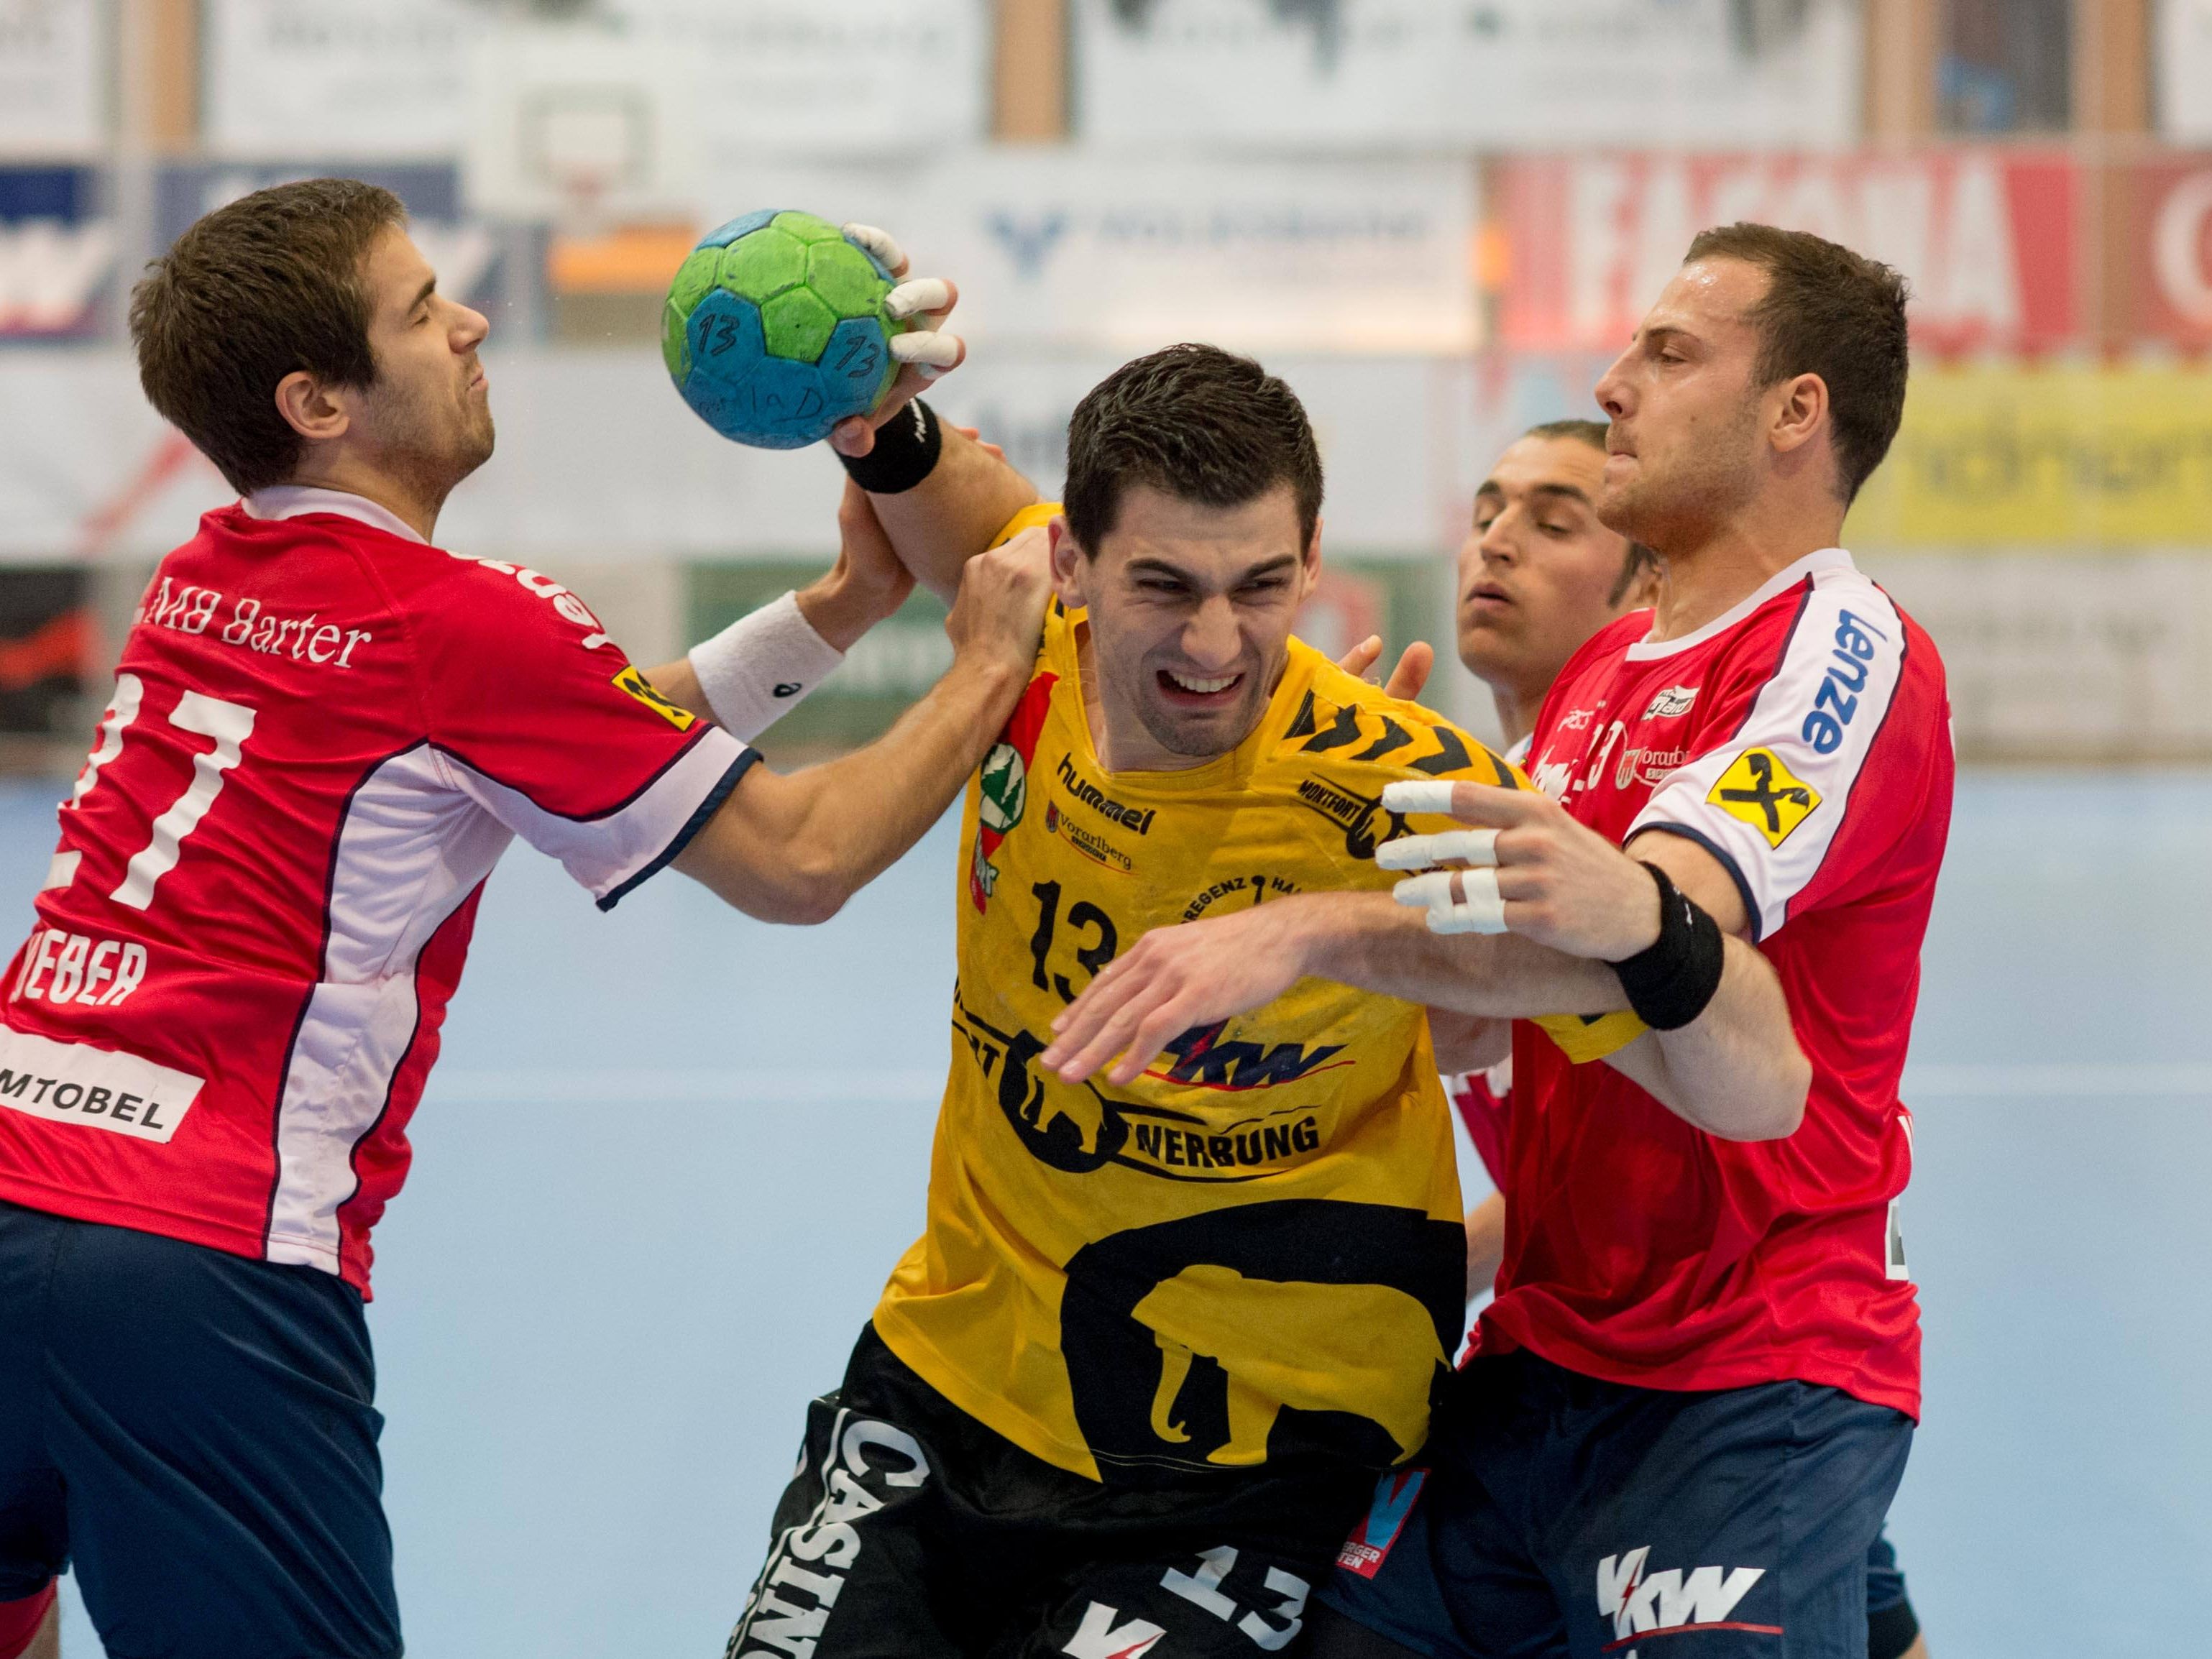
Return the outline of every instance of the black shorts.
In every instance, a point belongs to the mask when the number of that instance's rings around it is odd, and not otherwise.
[[[1375,1474],[1359,1470],[1237,1470],[1139,1491],[1104,1485],[1045,1463],[953,1406],[892,1354],[871,1327],[863,1331],[840,1391],[811,1402],[799,1467],[775,1512],[769,1554],[725,1652],[732,1659],[952,1659],[1069,1654],[1078,1659],[1140,1659],[1147,1651],[1252,1658],[1285,1649],[1301,1632],[1310,1591],[1324,1580],[1348,1527],[1366,1505]]]

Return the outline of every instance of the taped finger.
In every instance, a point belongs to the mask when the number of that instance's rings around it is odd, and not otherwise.
[[[1402,814],[1451,815],[1453,784],[1448,781],[1405,781],[1386,784],[1381,801],[1385,810]]]
[[[903,276],[908,268],[908,259],[899,243],[886,231],[876,227],[849,222],[840,228],[843,234],[868,254],[894,279]]]
[[[1377,866],[1388,870],[1423,870],[1452,860],[1476,866],[1493,866],[1497,863],[1496,843],[1498,830],[1487,829],[1471,829],[1427,835],[1403,836],[1381,844],[1374,854]]]
[[[1397,883],[1392,892],[1398,903],[1425,910],[1428,928],[1435,933],[1498,933],[1507,931],[1504,915],[1504,902],[1498,890],[1496,872],[1490,868],[1463,871],[1435,870]]]
[[[889,343],[890,354],[896,362],[945,371],[958,365],[964,353],[964,342],[957,335],[938,331],[915,331],[894,336]]]
[[[949,309],[954,299],[952,286],[945,278],[924,277],[902,282],[886,295],[883,302],[884,314],[901,321],[915,315],[933,313]]]
[[[1497,934],[1509,931],[1504,917],[1504,902],[1498,893],[1496,872],[1486,867],[1459,872],[1439,872],[1458,880],[1464,896],[1461,902],[1430,909],[1425,921],[1431,932],[1441,934],[1472,933]]]

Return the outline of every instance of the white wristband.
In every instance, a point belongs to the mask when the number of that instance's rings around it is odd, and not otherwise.
[[[792,592],[756,610],[692,648],[688,656],[712,715],[735,737],[749,743],[793,708],[842,661],[843,653],[824,641],[806,620]]]

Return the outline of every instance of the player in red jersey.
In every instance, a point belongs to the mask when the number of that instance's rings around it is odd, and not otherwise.
[[[744,740],[910,585],[859,492],[848,491],[845,551],[830,579],[648,676],[632,665],[578,595],[532,569],[442,550],[429,542],[445,495],[492,453],[480,316],[441,295],[387,191],[323,179],[250,195],[189,229],[133,296],[132,325],[147,392],[241,492],[160,564],[139,609],[0,1010],[0,1604],[18,1621],[72,1557],[95,1626],[114,1655],[385,1656],[399,1653],[366,1326],[371,1228],[407,1172],[406,1126],[434,1060],[485,878],[515,836],[558,859],[605,908],[670,863],[755,916],[819,921],[936,822],[1028,683],[1047,592],[1042,536],[969,565],[950,622],[955,665],[884,740],[844,760],[785,777],[769,772]],[[975,524],[1011,509],[981,499]]]
[[[1460,553],[1457,651],[1463,665],[1490,687],[1511,760],[1524,763],[1542,704],[1570,659],[1589,638],[1629,612],[1651,610],[1659,599],[1660,571],[1651,550],[1606,526],[1596,516],[1608,430],[1601,421],[1561,420],[1534,427],[1503,452],[1476,495],[1472,527]],[[1505,1148],[1513,1095],[1510,1052],[1486,1067],[1446,1079],[1447,1087],[1495,1188],[1468,1212],[1470,1300],[1491,1290],[1504,1252]],[[1888,1539],[1880,1536],[1868,1556],[1868,1659],[1928,1659],[1929,1652]]]
[[[1422,1489],[1389,1488],[1340,1562],[1315,1651],[1328,1655],[1865,1654],[1867,1557],[1904,1466],[1919,1403],[1917,1313],[1894,1218],[1910,1166],[1910,1121],[1897,1097],[1917,984],[1917,959],[1948,823],[1953,767],[1942,672],[1931,642],[1834,544],[1850,501],[1894,437],[1907,361],[1904,287],[1893,273],[1815,236],[1742,225],[1705,233],[1597,392],[1612,420],[1598,509],[1607,525],[1657,550],[1667,579],[1656,611],[1609,625],[1577,653],[1542,706],[1529,771],[1556,802],[1455,787],[1454,814],[1497,833],[1452,843],[1481,866],[1408,884],[1429,928],[1359,895],[1309,896],[1152,934],[1095,980],[1063,1024],[1054,1060],[1080,1075],[1119,1049],[1148,1062],[1164,1035],[1249,1007],[1307,971],[1482,1015],[1522,1015],[1516,972],[1531,940],[1615,964],[1620,995],[1654,1030],[1601,1061],[1577,1066],[1534,1027],[1516,1020],[1504,1261]],[[1812,1081],[1799,1109],[1669,1109],[1639,1076],[1636,1049],[1697,1030],[1729,958],[1712,935],[1753,942],[1779,977]]]

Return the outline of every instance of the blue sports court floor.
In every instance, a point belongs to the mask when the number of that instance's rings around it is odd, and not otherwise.
[[[381,1229],[373,1323],[380,1351],[388,1483],[410,1652],[422,1659],[596,1659],[715,1655],[757,1564],[809,1394],[830,1384],[886,1271],[918,1227],[935,1092],[945,1059],[956,852],[949,823],[823,929],[773,929],[726,912],[681,877],[662,876],[604,918],[551,863],[518,848],[493,881],[441,1066],[416,1124],[416,1173]],[[1892,1528],[1938,1659],[2069,1659],[2185,1651],[2200,1640],[2212,1574],[2212,781],[2201,775],[1995,774],[1966,780],[1930,944],[1908,1098],[1917,1110],[1919,1163],[1904,1223],[1927,1317],[1927,1415]],[[0,883],[21,923],[52,845],[50,784],[0,789]],[[79,1609],[70,1608],[70,1659],[98,1652]]]

